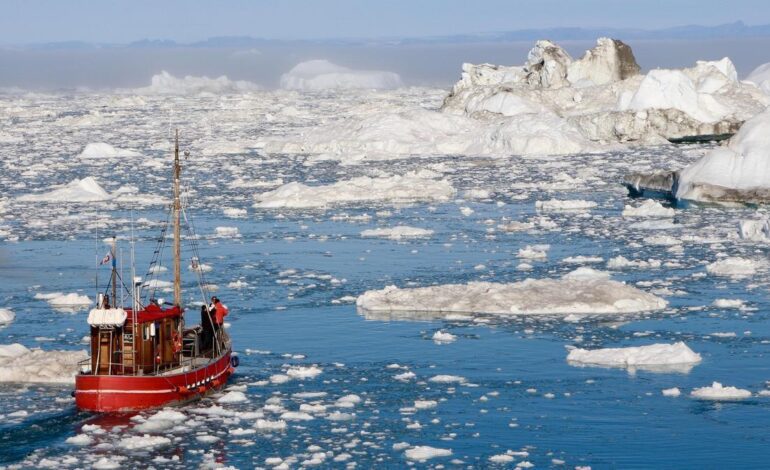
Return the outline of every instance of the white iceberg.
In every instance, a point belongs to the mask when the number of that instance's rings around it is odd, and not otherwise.
[[[356,302],[359,309],[366,315],[382,313],[399,313],[406,318],[420,312],[443,316],[454,313],[479,313],[501,315],[548,314],[567,315],[575,313],[600,314],[632,313],[659,310],[667,305],[666,301],[654,295],[617,281],[610,280],[607,274],[587,268],[581,268],[558,279],[530,279],[514,283],[471,282],[466,284],[451,284],[417,288],[401,288],[389,286],[381,290],[370,290],[359,296]]]
[[[217,78],[210,78],[205,76],[199,77],[189,75],[182,78],[178,78],[163,70],[161,73],[153,76],[149,86],[133,90],[135,93],[149,95],[183,95],[206,94],[235,94],[256,91],[260,89],[259,85],[247,81],[231,80],[226,76],[221,76]]]
[[[401,87],[402,83],[400,76],[393,72],[370,70],[355,70],[335,64],[327,60],[309,60],[296,65],[287,73],[281,76],[280,83],[282,89],[311,91],[331,89],[389,89]]]
[[[770,95],[770,63],[765,63],[755,68],[748,76],[745,81],[749,82],[754,84],[766,93]]]
[[[452,451],[450,449],[436,448],[429,446],[417,446],[406,450],[404,454],[407,460],[422,462],[431,459],[441,457],[447,457],[452,455]]]
[[[744,123],[738,132],[732,137],[727,145],[713,150],[697,161],[680,172],[675,195],[680,199],[711,201],[764,202],[770,200],[770,108]]]
[[[0,325],[6,325],[12,323],[15,318],[15,314],[12,310],[4,308],[0,308]]]
[[[644,217],[655,218],[666,218],[675,216],[675,209],[665,207],[657,201],[649,199],[644,201],[641,205],[636,207],[628,205],[625,206],[621,216],[628,218],[632,218],[636,217],[640,218]]]
[[[741,277],[748,277],[753,275],[759,270],[766,266],[765,262],[758,260],[736,257],[729,257],[714,262],[707,265],[706,269],[708,273],[716,276]]]
[[[288,183],[274,190],[256,195],[254,207],[263,209],[278,208],[303,208],[322,209],[337,205],[375,202],[398,204],[421,202],[446,202],[454,196],[455,190],[449,181],[435,178],[431,172],[412,172],[404,175],[383,176],[374,178],[365,176],[339,181],[330,185],[310,186],[296,182]]]
[[[572,365],[591,365],[611,367],[619,367],[633,369],[642,369],[663,372],[671,371],[686,372],[693,366],[701,361],[701,355],[692,351],[683,341],[672,344],[657,344],[635,347],[595,349],[591,350],[578,348],[573,349],[568,353],[567,360]]]
[[[0,345],[0,382],[39,383],[74,383],[74,378],[78,371],[78,362],[87,359],[88,355],[85,351],[45,351],[38,349],[29,349],[18,343],[7,345]]]

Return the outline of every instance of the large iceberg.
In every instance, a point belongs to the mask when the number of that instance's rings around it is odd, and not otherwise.
[[[750,202],[766,202],[770,200],[770,108],[742,124],[737,134],[730,139],[727,145],[713,150],[679,173],[675,189],[675,196],[680,199],[709,201]]]
[[[160,73],[153,76],[149,86],[136,89],[133,92],[146,95],[184,95],[207,94],[230,94],[256,91],[260,89],[259,85],[248,81],[236,80],[231,80],[226,76],[221,76],[217,78],[210,78],[205,76],[199,77],[189,75],[182,78],[175,77],[166,71]]]
[[[633,313],[658,310],[668,305],[665,300],[624,283],[612,280],[604,273],[587,268],[581,268],[558,279],[530,279],[513,283],[469,282],[465,284],[451,284],[417,288],[401,288],[389,286],[381,290],[368,291],[357,298],[357,307],[365,313],[370,312],[400,313],[406,316],[414,312],[428,312],[440,317],[457,313],[476,313],[500,315],[545,314],[565,315],[574,314],[612,314]]]
[[[372,70],[355,70],[335,64],[327,60],[309,60],[296,65],[288,72],[282,76],[280,81],[281,87],[285,89],[298,90],[355,89],[361,88],[368,89],[390,89],[402,86],[400,75],[392,72]]]

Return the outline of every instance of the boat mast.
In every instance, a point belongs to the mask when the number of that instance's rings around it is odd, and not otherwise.
[[[111,278],[112,292],[112,296],[110,300],[110,306],[113,308],[117,308],[117,275],[116,252],[116,238],[113,234],[113,237],[111,247],[111,263],[112,269]]]
[[[174,166],[173,175],[173,188],[174,192],[173,211],[174,226],[173,229],[174,253],[174,304],[180,307],[182,303],[181,296],[181,229],[180,224],[181,208],[180,185],[180,178],[181,168],[179,156],[179,133],[177,128],[175,134]]]

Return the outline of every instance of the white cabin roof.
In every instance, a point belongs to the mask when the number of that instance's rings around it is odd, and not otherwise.
[[[90,311],[87,320],[88,324],[92,326],[109,326],[122,327],[124,324],[127,317],[127,314],[125,310],[119,308],[103,309],[95,308]]]

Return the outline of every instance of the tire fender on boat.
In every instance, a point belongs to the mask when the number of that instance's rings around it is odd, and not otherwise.
[[[231,356],[230,361],[231,364],[233,368],[237,368],[239,365],[240,361],[238,356]]]

